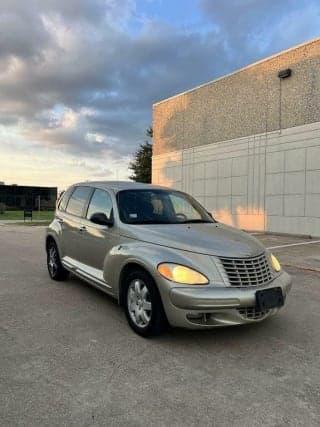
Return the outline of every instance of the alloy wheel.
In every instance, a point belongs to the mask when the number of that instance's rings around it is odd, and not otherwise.
[[[56,275],[58,268],[58,256],[56,248],[53,246],[52,245],[49,249],[49,256],[48,263],[48,267],[51,277],[53,277]]]
[[[136,279],[131,281],[129,287],[128,286],[127,301],[128,309],[130,317],[136,326],[140,328],[144,328],[148,326],[151,320],[152,306],[150,299],[149,291],[145,283],[140,279]]]

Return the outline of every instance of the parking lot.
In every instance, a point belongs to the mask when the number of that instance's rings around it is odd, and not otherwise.
[[[268,247],[274,247],[273,251],[293,276],[294,284],[286,305],[278,315],[264,322],[254,325],[202,331],[171,330],[159,338],[147,340],[135,335],[129,328],[122,311],[114,300],[74,277],[61,284],[50,280],[45,266],[44,236],[45,228],[8,225],[0,225],[0,370],[1,382],[0,423],[4,426],[140,426],[145,425],[276,426],[319,426],[320,413],[320,242],[306,238],[266,235],[256,235]]]

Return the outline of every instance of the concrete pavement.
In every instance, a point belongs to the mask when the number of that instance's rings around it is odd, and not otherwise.
[[[320,275],[315,272],[289,268],[295,282],[286,306],[277,316],[257,325],[195,332],[182,330],[172,330],[157,339],[147,340],[134,334],[127,325],[123,312],[114,301],[102,293],[73,277],[66,282],[57,283],[50,280],[46,271],[44,245],[44,227],[16,227],[8,225],[0,228],[0,417],[2,426],[169,426],[196,425],[223,426],[318,426],[320,415]],[[317,257],[320,246],[312,245],[302,248],[295,247],[277,249],[276,255],[294,264],[299,256],[305,257],[306,247]],[[259,236],[268,246],[277,246],[267,237]],[[276,245],[287,240],[277,237]]]

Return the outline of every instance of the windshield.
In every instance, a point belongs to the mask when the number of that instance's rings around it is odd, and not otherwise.
[[[119,213],[121,221],[128,224],[161,224],[196,223],[210,223],[215,222],[205,209],[189,195],[173,190],[144,189],[142,190],[128,190],[120,191],[117,195]]]

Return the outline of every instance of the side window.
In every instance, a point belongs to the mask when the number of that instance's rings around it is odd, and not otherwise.
[[[70,198],[66,208],[66,212],[80,217],[83,213],[84,208],[90,195],[92,191],[92,188],[88,187],[77,187],[72,194]]]
[[[69,198],[72,193],[74,189],[74,187],[70,187],[65,191],[61,197],[61,198],[58,204],[58,209],[64,211],[66,208],[67,204],[69,200]]]
[[[104,213],[107,217],[109,220],[112,214],[112,201],[110,196],[106,191],[98,189],[96,189],[91,199],[87,213],[86,217],[89,221],[93,214],[98,213]]]
[[[192,220],[201,219],[201,215],[200,214],[197,210],[193,208],[191,204],[187,202],[184,198],[177,195],[170,194],[170,197],[169,195],[171,201],[176,215],[181,215],[185,216],[187,220]]]

